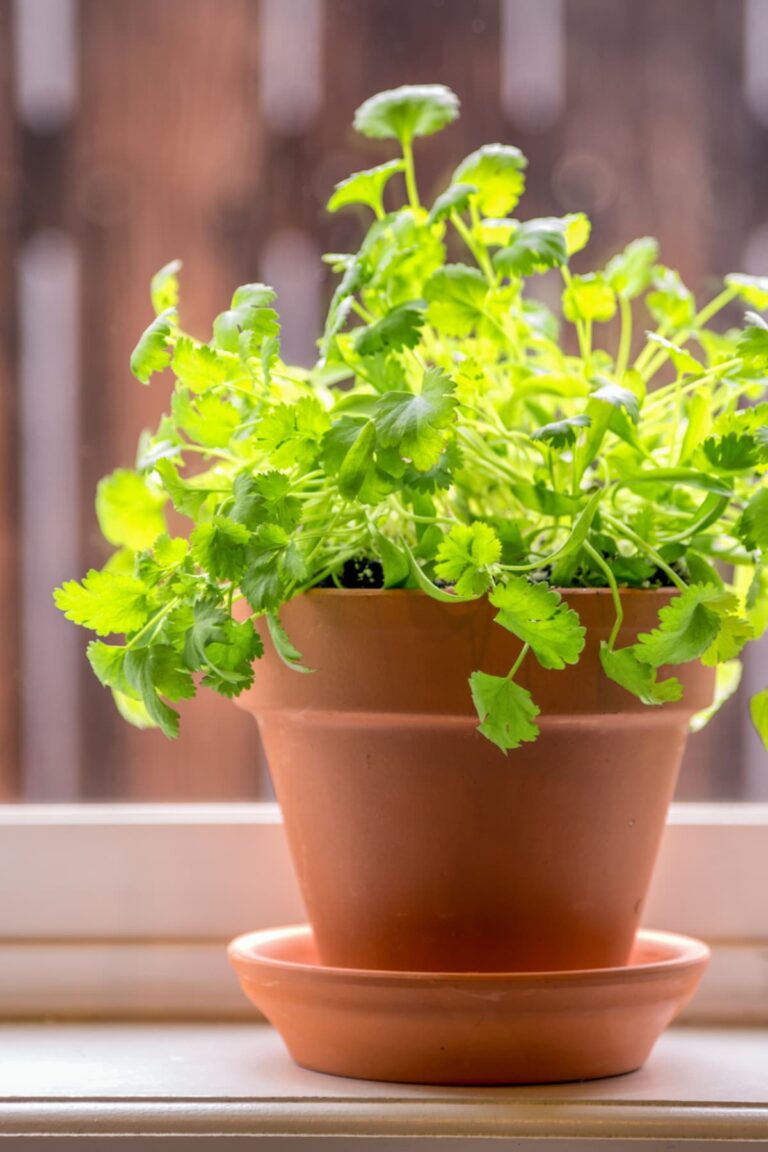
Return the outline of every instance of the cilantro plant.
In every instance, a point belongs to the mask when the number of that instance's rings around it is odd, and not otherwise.
[[[447,603],[488,596],[498,624],[522,642],[519,657],[503,678],[477,669],[468,684],[483,734],[505,751],[537,737],[537,704],[514,677],[525,660],[556,670],[579,661],[585,630],[559,589],[609,588],[616,622],[601,651],[604,674],[651,706],[680,698],[681,685],[666,667],[696,660],[720,668],[720,698],[738,682],[738,652],[768,626],[768,404],[766,400],[768,279],[730,275],[716,298],[700,305],[675,271],[660,264],[655,240],[638,239],[596,271],[575,273],[570,262],[588,243],[591,224],[583,214],[522,220],[515,214],[524,189],[526,159],[513,145],[489,144],[464,158],[434,203],[423,202],[414,167],[413,143],[448,126],[458,116],[458,99],[443,86],[416,86],[378,94],[358,108],[354,125],[363,135],[396,142],[398,157],[341,181],[328,204],[332,212],[352,207],[369,221],[359,251],[325,257],[338,276],[315,367],[308,371],[282,362],[273,290],[259,283],[239,287],[205,343],[182,330],[178,316],[178,262],[166,266],[151,281],[155,318],[134,348],[130,367],[143,384],[169,369],[175,379],[169,412],[154,434],[141,437],[135,469],[119,469],[100,483],[95,507],[103,533],[116,550],[104,568],[58,588],[55,601],[68,618],[98,634],[87,650],[92,668],[129,721],[176,735],[179,718],[171,703],[194,695],[200,684],[231,698],[250,686],[266,640],[298,674],[308,671],[279,618],[282,604],[316,586],[373,583],[388,589],[415,589]],[[653,631],[619,648],[623,588],[669,588],[675,592]],[[714,331],[708,324],[735,299],[749,308],[742,330]],[[536,297],[536,278],[549,271],[561,280],[561,316]],[[751,701],[755,725],[768,741],[768,688]],[[171,535],[165,521],[170,508],[188,530]]]

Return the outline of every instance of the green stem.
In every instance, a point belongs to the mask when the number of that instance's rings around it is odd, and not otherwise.
[[[603,511],[603,520],[636,546],[640,550],[646,554],[680,591],[686,591],[687,585],[679,576],[663,559],[654,548],[645,541],[626,525]]]
[[[585,541],[583,545],[584,549],[601,570],[605,576],[610,589],[616,617],[608,642],[608,647],[612,651],[623,622],[623,607],[615,575],[605,560],[589,542]]]
[[[622,295],[618,295],[621,318],[621,331],[616,363],[616,375],[619,383],[627,369],[631,347],[633,319],[632,308],[629,300]]]
[[[490,286],[495,287],[496,279],[488,253],[484,246],[477,242],[458,213],[454,211],[450,216],[451,222],[473,256],[486,277]]]
[[[420,208],[420,203],[418,191],[416,183],[412,144],[412,140],[403,140],[402,144],[404,163],[404,174],[407,193],[410,206],[414,209]]]
[[[506,677],[507,680],[512,680],[518,671],[530,649],[530,644],[525,643],[518,657]]]
[[[126,650],[132,649],[145,634],[162,621],[180,602],[179,597],[175,597],[156,613],[149,620],[126,644]]]

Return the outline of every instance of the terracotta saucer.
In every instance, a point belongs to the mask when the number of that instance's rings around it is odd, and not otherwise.
[[[692,997],[707,963],[710,949],[700,940],[664,932],[641,930],[627,967],[544,973],[410,973],[323,967],[318,960],[310,927],[298,926],[252,933],[235,939],[228,952],[246,995],[278,1030],[295,1062],[309,1069],[346,1077],[431,1084],[529,1084],[598,1078],[634,1071],[644,1063],[658,1037]]]

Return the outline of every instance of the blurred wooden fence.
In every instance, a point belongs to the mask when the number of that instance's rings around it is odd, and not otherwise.
[[[706,289],[708,277],[749,261],[768,267],[767,155],[766,24],[756,0],[371,0],[0,0],[0,793],[30,798],[221,799],[254,797],[264,785],[254,723],[224,701],[201,698],[184,716],[182,738],[175,745],[125,727],[86,668],[80,639],[54,616],[49,597],[51,583],[106,558],[91,509],[96,479],[117,464],[131,464],[138,431],[155,423],[168,398],[162,387],[146,391],[128,374],[127,355],[149,316],[147,285],[151,273],[173,256],[185,260],[182,305],[185,323],[202,334],[240,281],[272,278],[280,291],[288,354],[309,357],[326,291],[317,260],[320,251],[346,249],[359,233],[355,216],[327,217],[322,207],[334,181],[387,153],[350,132],[351,112],[370,93],[405,82],[446,81],[462,96],[461,123],[420,148],[423,186],[437,186],[460,157],[483,141],[517,142],[531,157],[527,215],[586,209],[596,222],[589,258],[599,260],[636,234],[659,235],[665,256],[697,288]],[[745,731],[733,708],[704,760],[699,747],[683,781],[687,793],[739,792],[736,758]]]

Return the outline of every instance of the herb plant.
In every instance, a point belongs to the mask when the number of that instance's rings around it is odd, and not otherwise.
[[[338,275],[315,367],[308,371],[282,362],[273,290],[259,283],[239,287],[205,343],[181,330],[178,318],[178,261],[163,268],[151,281],[155,317],[132,353],[131,368],[142,384],[169,368],[175,379],[169,412],[154,434],[141,437],[135,469],[114,471],[97,488],[96,510],[104,536],[117,549],[103,569],[58,588],[55,601],[71,620],[97,633],[87,657],[127,720],[177,735],[179,718],[171,703],[194,695],[198,682],[230,698],[250,687],[264,638],[297,673],[308,671],[280,621],[281,604],[318,585],[371,579],[388,589],[413,588],[447,603],[488,596],[498,623],[522,641],[520,657],[504,678],[476,670],[469,684],[483,734],[505,751],[537,737],[537,704],[514,677],[524,659],[554,670],[578,662],[585,631],[557,589],[607,587],[615,604],[615,627],[601,654],[605,674],[651,706],[680,698],[681,685],[665,667],[695,660],[720,667],[720,698],[737,685],[739,650],[768,627],[768,404],[766,400],[768,279],[731,275],[715,298],[700,306],[675,271],[659,263],[655,240],[637,239],[599,270],[575,273],[570,260],[588,244],[591,223],[580,213],[522,221],[514,215],[525,184],[526,157],[509,144],[485,145],[464,159],[433,203],[424,205],[417,185],[412,144],[456,119],[459,101],[448,88],[429,84],[380,93],[358,108],[354,125],[364,136],[397,141],[400,156],[340,182],[328,204],[332,213],[351,206],[372,218],[358,252],[324,257]],[[630,647],[616,647],[622,618],[621,588],[674,588],[655,628]],[[536,279],[549,271],[560,280],[562,318],[536,298]],[[713,331],[709,323],[734,299],[750,308],[741,330]],[[768,688],[752,699],[752,719],[768,742]],[[190,523],[189,533],[169,535],[165,519],[169,507]]]

